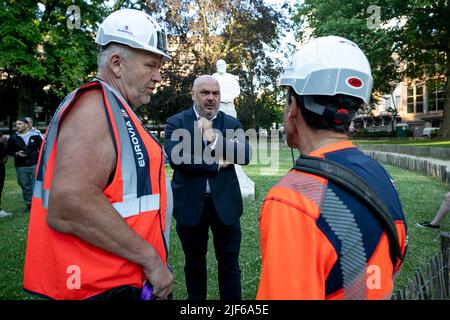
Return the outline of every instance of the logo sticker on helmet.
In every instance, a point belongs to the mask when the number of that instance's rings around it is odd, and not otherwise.
[[[123,33],[127,34],[131,36],[133,36],[133,32],[132,32],[128,30],[130,28],[126,25],[125,24],[123,29],[118,28],[117,31]]]
[[[351,78],[347,78],[346,82],[350,87],[357,88],[361,88],[363,85],[363,81],[360,79],[356,77],[349,77]]]

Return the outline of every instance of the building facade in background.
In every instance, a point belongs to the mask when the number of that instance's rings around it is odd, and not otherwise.
[[[357,131],[365,130],[369,132],[389,131],[395,130],[396,126],[407,124],[407,129],[412,132],[413,137],[421,137],[425,127],[440,127],[442,122],[445,96],[445,77],[437,77],[422,81],[417,80],[411,81],[404,81],[398,85],[392,94],[383,96],[370,114],[360,114],[354,119],[353,128]],[[393,110],[398,110],[395,120]],[[394,120],[394,126],[391,125]]]

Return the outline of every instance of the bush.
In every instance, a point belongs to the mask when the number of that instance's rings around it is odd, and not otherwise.
[[[369,138],[369,137],[373,138],[392,137],[392,132],[388,131],[384,131],[370,132],[363,130],[364,131],[354,132],[352,137],[355,138]]]
[[[431,130],[430,137],[430,138],[434,138],[438,137],[439,134],[439,130],[433,130],[432,132]]]

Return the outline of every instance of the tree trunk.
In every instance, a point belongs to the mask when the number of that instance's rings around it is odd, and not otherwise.
[[[445,95],[444,106],[442,123],[441,130],[441,136],[444,138],[449,138],[450,136],[450,47],[449,49],[446,53],[446,69],[447,75],[445,90]]]
[[[18,117],[22,117],[26,116],[33,117],[35,98],[36,87],[32,80],[25,78],[20,78],[18,84]]]
[[[395,100],[392,89],[391,91],[391,96],[393,107],[392,111],[391,112],[393,119],[392,117],[391,126],[392,131],[391,135],[392,137],[396,137],[396,119],[398,112],[397,106]]]

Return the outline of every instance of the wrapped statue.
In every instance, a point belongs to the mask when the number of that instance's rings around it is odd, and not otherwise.
[[[220,110],[227,114],[237,118],[237,115],[234,104],[234,99],[240,95],[240,88],[237,76],[226,72],[227,64],[223,59],[219,59],[216,63],[217,72],[211,75],[218,80],[220,86],[221,94],[221,103]]]

